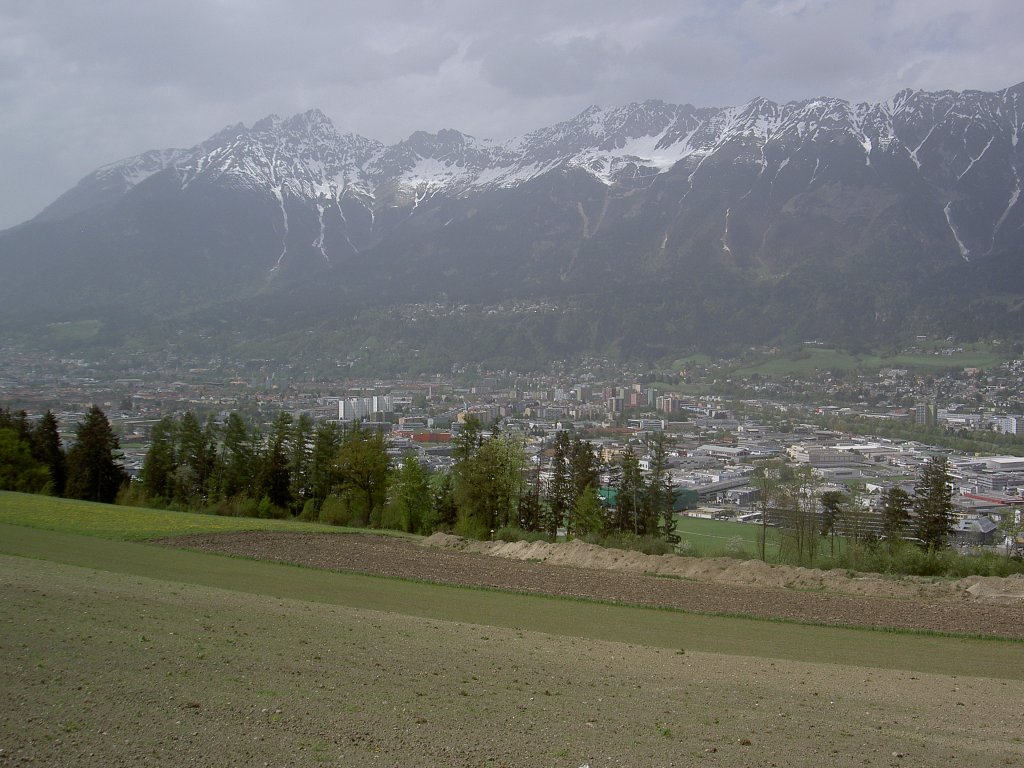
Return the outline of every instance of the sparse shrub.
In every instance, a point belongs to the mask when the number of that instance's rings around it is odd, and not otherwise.
[[[852,572],[862,572],[929,577],[962,578],[970,575],[1003,576],[1024,572],[1024,563],[1009,561],[995,553],[963,554],[951,549],[940,550],[924,549],[910,542],[898,541],[885,546],[851,548],[833,557],[824,557],[819,562],[819,567],[826,569],[843,569]]]
[[[259,504],[256,500],[244,495],[237,495],[230,498],[221,500],[212,506],[209,511],[216,515],[234,517],[255,517],[259,516]]]
[[[592,535],[584,536],[584,541],[604,547],[632,551],[638,551],[645,554],[656,555],[671,554],[675,552],[674,545],[659,538],[651,536],[639,536],[630,533],[616,532],[602,536]]]
[[[493,539],[508,542],[527,541],[525,542],[545,541],[549,542],[553,540],[551,536],[542,532],[530,531],[526,531],[516,526],[506,526],[495,531]]]
[[[316,502],[312,499],[307,499],[303,505],[302,509],[299,515],[299,519],[309,522],[315,522],[318,518],[319,512],[316,507]]]
[[[258,504],[257,512],[257,516],[262,519],[284,519],[290,516],[286,509],[275,504],[271,501],[269,497],[264,496]]]
[[[490,540],[491,532],[484,524],[468,515],[460,513],[455,525],[454,530],[454,534],[468,539],[485,540]]]
[[[749,558],[750,554],[747,550],[743,539],[738,536],[734,536],[727,542],[724,553],[725,556],[738,559],[745,559]]]
[[[387,503],[379,513],[379,526],[372,526],[382,528],[402,531],[407,529],[405,516],[400,508],[396,505],[392,503]]]
[[[321,506],[319,514],[319,522],[331,525],[340,526],[347,526],[351,524],[352,517],[350,507],[346,500],[335,495],[331,495],[326,498]]]

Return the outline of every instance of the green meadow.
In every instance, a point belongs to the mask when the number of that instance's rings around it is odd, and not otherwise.
[[[676,532],[683,541],[687,542],[693,553],[702,556],[712,556],[745,553],[750,556],[756,555],[758,538],[760,534],[760,526],[752,524],[692,517],[678,515]],[[769,545],[774,547],[774,531],[769,531]]]
[[[193,534],[251,531],[280,531],[322,533],[337,533],[352,530],[332,526],[294,521],[220,516],[165,510],[109,505],[37,495],[29,495],[10,492],[0,492],[0,523],[104,538],[134,541]]]
[[[1009,354],[987,345],[980,344],[965,347],[963,351],[949,355],[935,354],[926,352],[884,355],[878,353],[856,354],[826,347],[808,346],[796,352],[784,353],[766,358],[759,363],[736,369],[733,373],[738,376],[748,377],[755,373],[764,376],[807,376],[821,370],[875,370],[883,368],[904,368],[928,371],[937,371],[970,367],[989,368],[999,365]]]

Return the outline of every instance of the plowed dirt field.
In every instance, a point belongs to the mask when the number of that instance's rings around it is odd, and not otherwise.
[[[832,625],[917,630],[1018,638],[1024,638],[1024,601],[996,603],[972,599],[970,594],[947,590],[904,590],[907,594],[898,597],[851,594],[824,589],[812,591],[754,584],[740,584],[619,570],[550,564],[430,546],[412,540],[370,535],[329,535],[274,533],[237,533],[180,537],[165,541],[168,545],[311,567],[364,573],[442,583],[669,608],[713,614],[731,614]]]

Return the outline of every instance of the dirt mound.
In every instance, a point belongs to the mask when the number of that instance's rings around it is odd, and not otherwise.
[[[825,570],[763,563],[758,560],[738,560],[727,558],[700,558],[672,555],[647,555],[637,552],[606,548],[578,541],[562,543],[534,542],[474,541],[438,532],[422,541],[424,546],[470,552],[511,559],[587,568],[650,574],[678,578],[727,584],[764,586],[880,597],[923,597],[931,599],[962,599],[1003,603],[1024,602],[1024,576],[1004,578],[975,576],[956,581],[946,581],[917,577],[889,577],[879,574],[854,573],[842,570]]]
[[[992,577],[970,577],[957,583],[970,584],[965,589],[973,598],[990,602],[1013,604],[1024,604],[1024,575],[1018,574],[1006,578]]]

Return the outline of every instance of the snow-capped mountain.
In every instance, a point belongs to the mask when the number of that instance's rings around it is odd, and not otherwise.
[[[89,311],[127,293],[175,303],[284,291],[354,304],[429,301],[440,295],[483,301],[530,296],[568,297],[604,291],[609,283],[687,287],[729,281],[754,289],[827,291],[828,282],[854,273],[874,282],[898,277],[907,292],[951,285],[945,274],[998,275],[1004,289],[1022,275],[1019,257],[1024,244],[1024,205],[1020,204],[1022,161],[1018,143],[1024,121],[1024,84],[997,92],[901,92],[888,102],[861,105],[826,97],[779,105],[763,98],[729,108],[698,108],[651,101],[607,109],[592,106],[572,119],[503,142],[480,139],[452,130],[417,132],[394,146],[338,131],[318,109],[286,119],[270,116],[249,127],[235,124],[193,148],[154,151],[100,168],[26,224],[0,234],[0,261],[11,275],[3,296],[16,306],[31,294],[31,280],[56,273],[80,291],[59,299],[60,308]],[[859,300],[860,311],[882,323],[895,312],[878,297]]]

